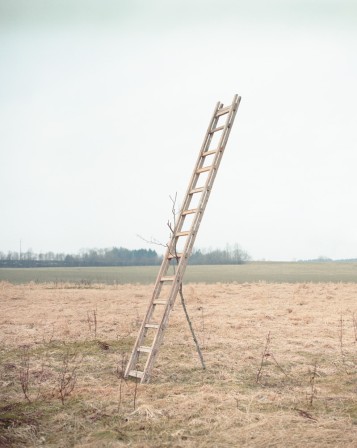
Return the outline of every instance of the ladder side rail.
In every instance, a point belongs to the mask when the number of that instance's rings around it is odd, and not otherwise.
[[[182,280],[187,262],[187,258],[185,263],[180,263],[178,267],[174,282],[172,286],[170,294],[167,305],[164,312],[159,328],[155,336],[154,340],[152,344],[153,349],[147,359],[144,369],[144,374],[141,381],[143,383],[150,381],[150,376],[154,363],[159,351],[161,345],[163,341],[163,337],[168,324],[169,318],[177,296]]]
[[[152,346],[153,348],[147,359],[144,369],[144,374],[141,381],[143,383],[148,382],[150,379],[151,372],[163,340],[164,333],[168,324],[170,314],[174,305],[175,300],[180,286],[180,281],[175,281],[171,291],[170,298],[165,309],[162,319],[153,341]],[[182,278],[181,274],[179,278]]]
[[[176,245],[177,241],[175,237],[176,233],[181,231],[185,218],[183,214],[185,210],[189,209],[190,203],[192,199],[192,194],[189,193],[196,187],[196,185],[200,175],[196,171],[204,165],[204,159],[203,155],[205,151],[206,152],[210,145],[213,135],[212,131],[216,126],[220,116],[217,116],[218,111],[223,108],[223,103],[218,102],[215,108],[210,122],[205,135],[204,140],[202,145],[190,180],[189,185],[186,192],[184,201],[180,211],[179,218],[176,224],[170,243],[170,247],[173,247],[174,252],[176,252]],[[183,249],[183,254],[185,254],[187,250]]]
[[[222,158],[235,117],[237,112],[239,103],[236,102],[241,98],[235,95],[232,104],[231,109],[226,120],[219,142],[218,147],[219,149],[216,154],[213,161],[211,171],[210,169],[209,175],[206,181],[205,192],[208,192],[208,196],[212,189],[215,178]],[[198,207],[203,212],[208,201],[207,193],[206,195],[202,195],[200,203]],[[202,209],[201,204],[203,207]]]
[[[161,278],[164,276],[167,271],[169,264],[168,258],[164,258],[160,267],[156,280],[153,293],[152,294],[151,299],[147,308],[146,313],[141,325],[128,362],[125,372],[124,377],[127,377],[130,371],[131,370],[135,370],[135,366],[137,362],[138,356],[138,349],[141,345],[146,335],[146,330],[145,325],[149,322],[152,315],[154,311],[154,307],[153,303],[160,293],[162,286]]]
[[[180,258],[175,276],[175,279],[173,283],[167,305],[163,314],[162,319],[159,325],[159,328],[154,338],[152,345],[153,349],[147,359],[144,369],[144,373],[142,378],[141,383],[149,382],[150,378],[151,371],[158,353],[163,340],[164,333],[168,324],[170,314],[176,300],[188,262],[188,255]],[[188,237],[191,242],[190,247],[192,247],[194,242],[195,236],[192,232]]]
[[[240,100],[239,96],[235,95],[232,102],[230,111],[224,125],[221,137],[218,144],[219,149],[216,154],[203,191],[198,206],[198,211],[192,223],[190,231],[190,236],[187,240],[183,252],[188,254],[185,260],[180,260],[179,266],[183,265],[185,271],[188,260],[188,258],[191,254],[198,230],[201,223],[217,172],[221,160],[223,156],[223,154],[238,108]],[[207,146],[204,144],[201,149],[200,156],[195,168],[196,171],[200,161],[204,161],[202,155]],[[211,120],[216,124],[219,117],[216,116],[217,120]],[[217,107],[215,113],[216,115],[220,107]],[[183,208],[181,214],[185,209]],[[208,128],[212,130],[212,127]],[[191,191],[190,189],[187,194]]]
[[[177,222],[173,233],[175,234],[181,230],[183,222],[184,221],[180,219],[184,210],[187,210],[191,201],[192,195],[190,195],[190,191],[195,187],[199,176],[197,175],[196,171],[203,164],[202,154],[209,145],[211,141],[212,137],[211,131],[214,127],[218,121],[219,117],[216,116],[219,109],[223,107],[223,103],[218,102],[215,108],[208,127],[197,159],[195,165],[186,193],[184,197],[185,198],[180,211],[180,216]]]
[[[232,103],[232,107],[227,119],[219,142],[219,146],[220,150],[217,153],[214,159],[210,173],[206,181],[205,190],[206,194],[202,195],[200,203],[198,207],[203,210],[202,211],[201,215],[197,220],[195,227],[196,234],[197,233],[202,217],[204,211],[206,207],[209,197],[211,191],[217,174],[218,169],[220,165],[227,142],[233,125],[240,101],[240,97],[236,94]]]
[[[211,130],[215,128],[217,123],[219,119],[219,116],[217,116],[217,112],[223,107],[223,103],[218,102],[215,108],[208,127],[197,159],[195,165],[186,193],[184,197],[184,201],[181,207],[179,218],[176,223],[173,233],[172,237],[169,244],[168,254],[173,255],[175,254],[175,250],[176,242],[174,236],[177,232],[181,231],[184,220],[182,217],[182,212],[188,209],[192,198],[190,191],[195,188],[197,182],[199,177],[197,170],[203,165],[204,161],[202,155],[206,150],[209,146],[213,137]]]
[[[214,160],[210,174],[207,179],[205,189],[205,194],[202,195],[200,203],[198,207],[201,212],[193,224],[193,229],[197,235],[197,232],[199,227],[210,195],[219,166],[222,158],[229,135],[230,131],[232,127],[237,110],[238,106],[234,107],[232,102],[232,108],[227,119],[219,144],[220,149],[217,153]]]
[[[126,378],[131,370],[136,370],[136,366],[138,359],[139,355],[138,348],[141,346],[146,335],[145,326],[148,321],[150,318],[153,312],[153,306],[151,301],[147,310],[145,318],[143,320],[133,347],[130,358],[125,371],[124,377]]]
[[[221,153],[221,158],[223,154],[225,148],[232,128],[238,109],[240,103],[241,97],[237,95],[235,95],[232,104],[232,108],[227,118],[226,127],[223,131],[219,145],[220,149],[222,146],[223,150],[218,151]]]
[[[213,161],[212,166],[213,168],[206,182],[206,186],[213,188],[212,187],[215,176],[215,173],[218,169],[221,160],[226,146],[231,129],[237,112],[240,99],[239,95],[235,95],[232,104],[231,109],[226,120],[219,142],[218,146],[219,150],[216,154]]]
[[[184,251],[185,252],[191,253],[196,236],[205,210],[216,175],[229,135],[231,129],[237,112],[240,100],[240,96],[235,95],[232,102],[231,109],[226,120],[218,146],[219,149],[216,154],[203,191],[198,206],[198,212],[192,224],[191,230],[193,238],[187,239]]]

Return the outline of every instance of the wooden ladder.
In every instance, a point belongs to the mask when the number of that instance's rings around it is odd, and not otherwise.
[[[188,187],[181,210],[174,228],[155,283],[153,294],[133,348],[124,376],[130,376],[139,379],[141,383],[149,383],[154,363],[163,339],[164,332],[168,324],[169,316],[182,283],[183,277],[208,200],[227,142],[241,98],[235,94],[232,104],[226,107],[218,101],[211,119]]]

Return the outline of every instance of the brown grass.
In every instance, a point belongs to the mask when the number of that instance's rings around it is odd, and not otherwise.
[[[152,285],[107,285],[39,284],[13,285],[2,281],[0,285],[0,399],[0,446],[97,447],[137,446],[142,447],[209,447],[213,446],[280,447],[355,447],[357,438],[357,349],[356,344],[357,284],[341,283],[270,284],[266,283],[226,284],[190,284],[184,287],[186,302],[203,349],[208,371],[202,371],[180,302],[176,304],[154,372],[151,385],[137,385],[136,406],[134,410],[135,382],[121,379],[122,359],[129,353],[152,291]],[[69,371],[76,375],[75,385],[62,405],[59,386],[65,359]],[[28,400],[23,393],[20,380],[29,356]],[[96,336],[88,318],[95,314],[97,319]]]

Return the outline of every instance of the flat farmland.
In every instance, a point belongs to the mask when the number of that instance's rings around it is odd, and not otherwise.
[[[17,447],[154,447],[355,447],[357,438],[357,284],[352,282],[276,282],[191,283],[184,286],[184,295],[208,368],[202,371],[180,302],[175,305],[150,384],[144,385],[123,378],[122,372],[146,309],[153,284],[40,283],[16,284],[0,281],[0,447]]]
[[[241,265],[228,265],[188,266],[184,279],[185,283],[200,283],[235,282],[239,283],[264,281],[269,282],[357,282],[357,263],[351,262],[324,262],[316,263],[282,262],[254,262]],[[102,283],[107,284],[125,284],[130,283],[149,284],[154,282],[159,268],[158,266],[150,266],[146,267],[105,267],[51,268],[0,268],[0,281],[8,281],[12,283],[27,283],[31,281],[39,283],[50,282],[58,283],[67,282],[82,284]]]

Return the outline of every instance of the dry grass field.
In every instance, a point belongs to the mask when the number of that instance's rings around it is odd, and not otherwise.
[[[188,284],[183,288],[188,307],[203,350],[208,370],[202,371],[181,305],[177,301],[149,386],[122,379],[122,371],[150,297],[152,285],[119,285],[56,283],[15,285],[1,281],[0,286],[0,447],[142,447],[357,447],[357,283],[244,283]]]
[[[265,281],[269,282],[290,283],[315,282],[357,282],[357,262],[250,262],[240,265],[189,265],[185,274],[185,283],[215,283],[219,282],[230,283],[236,282],[240,283]],[[53,268],[0,268],[0,281],[6,281],[17,284],[30,282],[41,283],[55,282],[55,284],[66,282],[77,283],[78,285],[99,283],[110,284],[149,284],[154,282],[160,266],[118,266],[116,267],[75,267]]]

